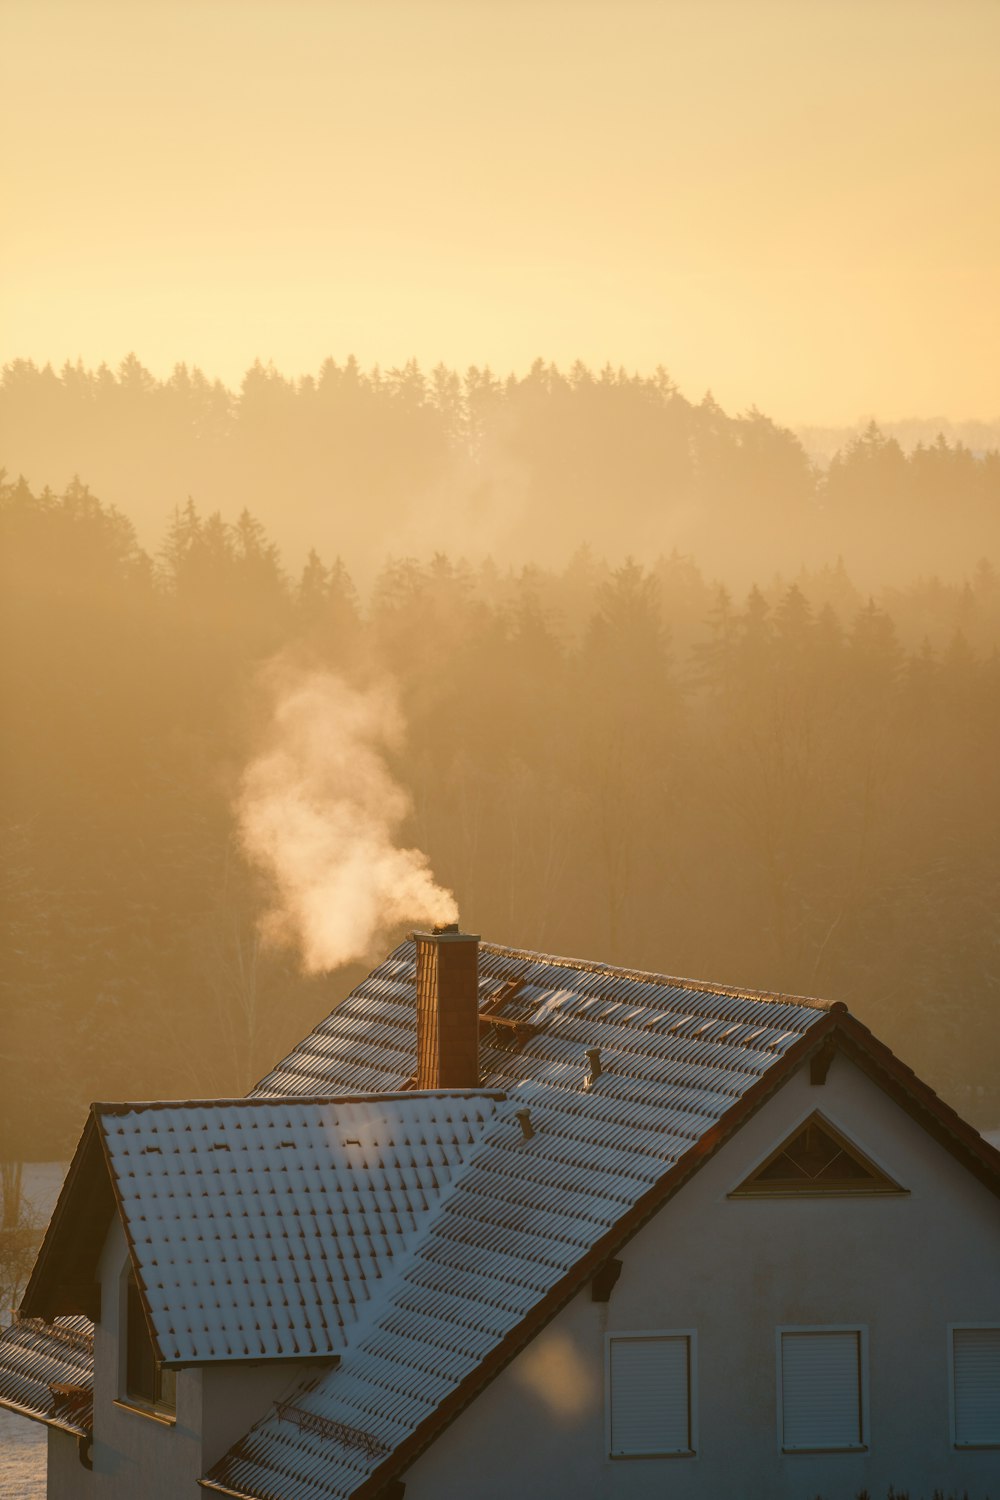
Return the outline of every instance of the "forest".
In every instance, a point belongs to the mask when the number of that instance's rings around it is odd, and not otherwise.
[[[2,1135],[13,1157],[66,1158],[92,1099],[240,1094],[344,995],[362,969],[305,977],[295,952],[261,943],[258,922],[268,894],[243,854],[234,819],[235,791],[261,728],[261,670],[276,657],[335,671],[350,683],[394,682],[408,729],[391,767],[414,804],[403,838],[427,852],[437,880],[457,893],[464,926],[492,940],[742,986],[841,998],[953,1105],[985,1129],[1000,1123],[1000,781],[1000,578],[990,560],[1000,522],[1000,457],[942,444],[908,454],[872,428],[817,475],[791,437],[757,414],[731,421],[656,384],[587,377],[559,383],[540,371],[532,481],[564,539],[561,559],[525,546],[521,562],[475,556],[460,530],[436,532],[410,554],[382,526],[392,494],[403,507],[411,454],[394,421],[446,444],[447,389],[414,401],[342,370],[309,387],[262,374],[255,420],[232,403],[189,378],[129,391],[130,374],[73,380],[19,367],[4,376],[5,432],[16,400],[91,403],[95,468],[118,423],[129,424],[155,496],[177,489],[166,437],[173,424],[202,463],[243,464],[268,435],[267,410],[301,432],[300,468],[281,475],[272,454],[253,480],[267,517],[289,516],[281,545],[246,505],[230,518],[189,498],[163,508],[159,535],[141,540],[132,519],[75,478],[53,490],[7,473],[0,488],[3,746]],[[616,402],[634,428],[633,467],[604,498],[606,537],[650,501],[632,487],[672,460],[649,410],[686,422],[686,495],[698,494],[704,534],[730,517],[748,569],[765,542],[825,527],[909,547],[911,530],[941,538],[941,569],[906,578],[899,560],[876,588],[835,553],[781,574],[772,563],[742,587],[687,549],[601,552],[567,514],[574,486],[588,515],[604,482],[596,459],[610,439],[581,409]],[[340,487],[366,442],[367,481],[324,516],[298,504],[300,479],[324,452]],[[351,380],[375,412],[371,428],[326,430],[315,413]],[[363,525],[382,543],[382,563],[361,583],[344,560]],[[344,548],[295,550],[312,523],[327,534],[343,525]],[[460,444],[472,451],[470,382],[464,384]],[[570,475],[555,458],[589,435]],[[488,396],[510,414],[522,389]],[[55,449],[71,442],[51,407]],[[528,533],[544,506],[532,489]]]
[[[517,568],[526,562],[559,569],[581,544],[618,566],[631,555],[648,561],[678,550],[744,594],[752,585],[843,558],[855,584],[867,592],[906,585],[924,573],[960,581],[982,557],[1000,558],[1000,453],[938,438],[907,449],[872,425],[821,466],[812,463],[797,436],[755,409],[730,417],[709,394],[692,403],[663,369],[644,375],[577,364],[565,371],[539,360],[523,375],[498,376],[487,367],[421,369],[415,361],[387,370],[327,359],[316,374],[293,379],[258,361],[235,392],[184,364],[161,381],[130,354],[116,370],[67,363],[61,371],[16,359],[0,373],[1,460],[9,472],[61,492],[76,474],[131,518],[144,549],[157,550],[168,514],[190,497],[203,515],[218,511],[230,525],[248,508],[297,572],[313,547],[325,558],[341,557],[366,592],[388,555],[428,557],[437,551]]]

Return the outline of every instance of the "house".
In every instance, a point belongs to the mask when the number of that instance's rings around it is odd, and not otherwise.
[[[0,1402],[49,1424],[49,1496],[165,1500],[203,1492],[252,1500],[439,1500],[443,1496],[714,1500],[840,1500],[902,1488],[1000,1498],[1000,1156],[840,1004],[747,991],[518,951],[446,927],[405,941],[244,1100],[94,1105],[14,1325],[0,1345]]]

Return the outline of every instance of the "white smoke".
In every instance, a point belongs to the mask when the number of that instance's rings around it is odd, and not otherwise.
[[[405,728],[395,692],[388,682],[361,691],[330,672],[296,671],[278,661],[265,678],[273,707],[264,747],[242,776],[237,815],[244,847],[250,859],[270,878],[273,900],[262,920],[262,935],[268,942],[299,947],[306,972],[318,972],[370,956],[385,933],[403,923],[430,924],[457,920],[457,906],[452,893],[438,886],[422,851],[397,847],[394,835],[411,810],[410,798],[390,774],[383,752],[400,746]]]

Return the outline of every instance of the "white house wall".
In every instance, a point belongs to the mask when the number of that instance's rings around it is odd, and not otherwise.
[[[200,1473],[204,1473],[234,1444],[245,1435],[251,1425],[269,1410],[274,1401],[296,1388],[309,1371],[300,1361],[251,1364],[205,1365],[200,1370],[180,1373],[199,1376],[201,1387],[203,1444]],[[204,1500],[205,1492],[199,1488],[197,1494],[200,1500]]]
[[[669,1494],[672,1500],[852,1500],[862,1487],[881,1500],[890,1484],[928,1497],[936,1486],[979,1500],[1000,1495],[1000,1451],[955,1451],[949,1431],[948,1323],[1000,1321],[1000,1203],[853,1065],[838,1055],[823,1086],[810,1085],[807,1067],[794,1076],[622,1251],[623,1271],[607,1305],[591,1302],[589,1288],[576,1297],[406,1473],[406,1500],[475,1494],[478,1500],[574,1495],[574,1500],[637,1500]],[[870,1439],[867,1453],[783,1454],[777,1449],[776,1330],[781,1325],[862,1325],[868,1329]],[[697,1330],[697,1457],[608,1459],[604,1420],[605,1333],[688,1329]],[[728,1200],[727,1195],[816,1108],[910,1192],[898,1197]]]
[[[79,1454],[79,1440],[75,1435],[50,1427],[48,1431],[47,1456],[47,1500],[88,1500],[95,1493],[92,1473],[81,1464]]]

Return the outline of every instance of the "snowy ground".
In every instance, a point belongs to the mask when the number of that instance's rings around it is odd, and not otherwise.
[[[47,1225],[68,1168],[68,1163],[63,1162],[24,1163],[22,1183],[22,1196],[31,1207],[42,1229]]]
[[[0,1409],[0,1500],[44,1500],[46,1489],[46,1452],[47,1430],[42,1424],[18,1417],[12,1413]]]
[[[0,1500],[44,1500],[46,1489],[47,1429],[41,1424],[0,1409]],[[22,1191],[42,1229],[47,1224],[67,1170],[67,1162],[25,1163]]]

